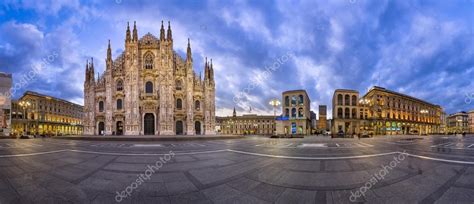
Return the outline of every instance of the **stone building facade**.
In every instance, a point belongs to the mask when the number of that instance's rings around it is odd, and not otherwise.
[[[360,108],[360,118],[365,120],[360,125],[360,129],[372,131],[377,135],[388,135],[411,134],[436,134],[440,133],[442,107],[417,98],[383,88],[383,87],[374,86],[363,96],[361,98],[359,102]]]
[[[11,100],[10,93],[12,86],[12,75],[6,73],[0,72],[0,137],[5,136],[9,136],[11,131]]]
[[[325,105],[319,105],[319,118],[317,126],[318,131],[319,130],[323,130],[321,131],[329,130],[329,129],[327,125],[327,106]]]
[[[223,117],[218,117],[217,120],[219,121],[221,128],[220,133],[230,135],[249,135],[253,134],[264,135],[273,135],[275,130],[275,116],[266,115],[246,114],[238,117],[234,108],[233,116]]]
[[[469,133],[474,134],[474,110],[472,110],[468,112],[468,121],[469,129]]]
[[[82,134],[83,128],[82,124],[83,112],[83,106],[58,98],[30,91],[27,91],[17,100],[12,101],[12,111],[11,115],[12,121],[12,135],[17,137],[21,135],[47,135],[51,136],[62,135],[78,135]]]
[[[310,106],[310,100],[308,95],[305,90],[290,90],[282,93],[282,101],[283,99],[282,109],[283,115],[277,119],[276,124],[276,135],[307,135],[311,134]]]
[[[358,108],[359,92],[354,90],[342,89],[337,89],[334,93],[332,101],[333,113],[333,123],[332,134],[342,133],[346,136],[351,136],[359,133],[359,112]]]
[[[212,63],[206,60],[204,67],[204,77],[197,75],[193,69],[193,62],[189,38],[188,41],[186,59],[184,59],[173,50],[173,40],[171,27],[169,24],[166,33],[162,22],[159,38],[149,33],[139,39],[135,23],[132,33],[128,24],[125,37],[125,50],[113,60],[112,58],[110,41],[107,51],[105,72],[95,78],[93,61],[86,63],[86,77],[84,85],[84,103],[85,107],[84,126],[84,134],[89,135],[184,135],[215,134],[214,128],[215,124],[215,90],[214,71]]]
[[[470,131],[469,128],[469,114],[466,112],[462,111],[452,114],[451,114],[447,117],[448,131],[449,134],[456,134],[467,133]]]
[[[417,98],[393,91],[381,87],[373,86],[366,94],[359,98],[359,92],[354,90],[338,89],[334,92],[333,101],[333,122],[332,127],[333,135],[342,132],[346,136],[350,136],[365,133],[372,135],[388,135],[411,134],[431,134],[440,133],[442,109],[439,105],[432,104]]]

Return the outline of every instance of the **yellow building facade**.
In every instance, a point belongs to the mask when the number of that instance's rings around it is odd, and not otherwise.
[[[61,99],[53,97],[30,91],[26,91],[20,99],[12,102],[12,136],[29,135],[47,135],[51,136],[60,135],[75,135],[82,134],[83,130],[82,122],[83,106]]]
[[[275,128],[275,117],[273,116],[262,115],[250,114],[245,114],[241,116],[237,116],[234,108],[234,112],[233,116],[223,117],[217,117],[216,119],[220,125],[220,134],[233,135],[250,135],[254,134],[263,135],[273,135]]]
[[[365,130],[376,135],[416,134],[435,134],[440,133],[441,116],[443,111],[441,107],[414,97],[393,91],[381,87],[373,86],[359,101],[359,118],[362,119],[360,124],[360,130]]]

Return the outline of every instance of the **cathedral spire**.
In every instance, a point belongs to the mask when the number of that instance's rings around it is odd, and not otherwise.
[[[126,38],[126,43],[130,42],[131,41],[130,30],[129,22],[127,22]]]
[[[134,21],[133,36],[133,41],[136,42],[138,41],[138,37],[136,25],[136,21]]]
[[[213,81],[214,80],[214,76],[213,65],[212,60],[211,58],[210,62],[209,77],[210,81]]]
[[[85,77],[86,83],[88,81],[90,77],[89,76],[89,72],[90,72],[89,68],[88,64],[89,66],[88,62],[89,63],[87,59],[86,60],[86,66]]]
[[[233,113],[233,117],[234,117],[238,116],[236,114],[236,110],[234,105]]]
[[[110,38],[108,41],[107,56],[107,62],[112,61],[111,47]]]
[[[187,52],[187,60],[188,60],[192,62],[192,56],[190,43],[190,39],[188,37]]]
[[[172,37],[172,32],[170,24],[170,21],[168,21],[168,26],[167,35],[167,39],[168,41],[172,41],[173,40]]]
[[[204,73],[205,71],[204,75],[205,74],[204,80],[206,81],[210,78],[208,77],[209,75],[209,68],[207,58],[206,56],[205,63]]]
[[[163,24],[163,20],[161,24],[160,35],[160,39],[161,41],[165,40],[165,32]]]
[[[89,66],[90,72],[91,81],[95,81],[94,76],[95,71],[94,70],[94,66],[93,59],[91,56],[91,62]]]

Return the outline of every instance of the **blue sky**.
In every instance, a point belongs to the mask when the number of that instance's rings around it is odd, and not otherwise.
[[[382,0],[286,1],[195,1],[155,1],[109,0],[105,1],[53,0],[31,0],[19,1],[1,0],[0,11],[0,71],[14,73],[14,83],[18,83],[33,70],[37,71],[35,76],[26,80],[15,94],[16,98],[27,89],[62,98],[83,104],[83,85],[86,58],[94,57],[97,71],[103,71],[108,38],[112,41],[113,57],[117,56],[123,49],[127,21],[137,21],[139,37],[149,32],[158,36],[161,21],[171,21],[175,50],[184,58],[187,38],[191,38],[195,71],[203,71],[203,61],[206,56],[213,59],[217,90],[216,97],[217,115],[230,115],[234,106],[239,113],[248,113],[251,106],[254,114],[273,114],[268,102],[272,98],[281,98],[281,91],[296,89],[306,89],[312,102],[312,109],[317,111],[317,105],[324,104],[330,105],[333,91],[338,88],[354,89],[364,93],[372,86],[377,85],[417,97],[442,106],[449,113],[464,110],[474,109],[474,6],[474,0],[386,1]],[[277,63],[278,69],[268,69]],[[233,100],[237,95],[242,99]]]

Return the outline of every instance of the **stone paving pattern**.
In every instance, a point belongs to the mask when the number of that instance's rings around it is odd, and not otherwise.
[[[474,161],[474,149],[451,149],[430,146],[451,142],[474,143],[474,137],[467,138],[434,136],[410,143],[403,143],[403,137],[387,137],[371,139],[334,139],[318,137],[277,141],[261,137],[251,137],[243,139],[204,141],[153,142],[161,147],[134,147],[135,142],[72,141],[48,139],[14,140],[0,140],[0,155],[10,155],[61,150],[76,150],[130,154],[153,153],[167,153],[171,150],[177,154],[147,181],[140,185],[130,195],[119,203],[350,203],[351,194],[368,182],[374,174],[382,169],[381,165],[389,165],[395,155],[332,160],[311,160],[276,158],[225,151],[205,153],[202,151],[223,150],[230,149],[255,153],[304,157],[363,155],[406,150],[411,153],[441,158]],[[137,179],[137,175],[144,173],[148,165],[152,165],[163,156],[155,155],[142,156],[130,155],[111,155],[89,152],[62,151],[55,153],[16,157],[0,157],[0,203],[116,203],[116,192],[120,192]],[[407,157],[356,201],[370,203],[474,203],[474,165],[458,164]],[[332,147],[320,148],[297,148],[300,143],[331,143],[343,148]],[[199,152],[195,154],[180,154],[183,152]],[[365,145],[354,145],[361,142]]]

